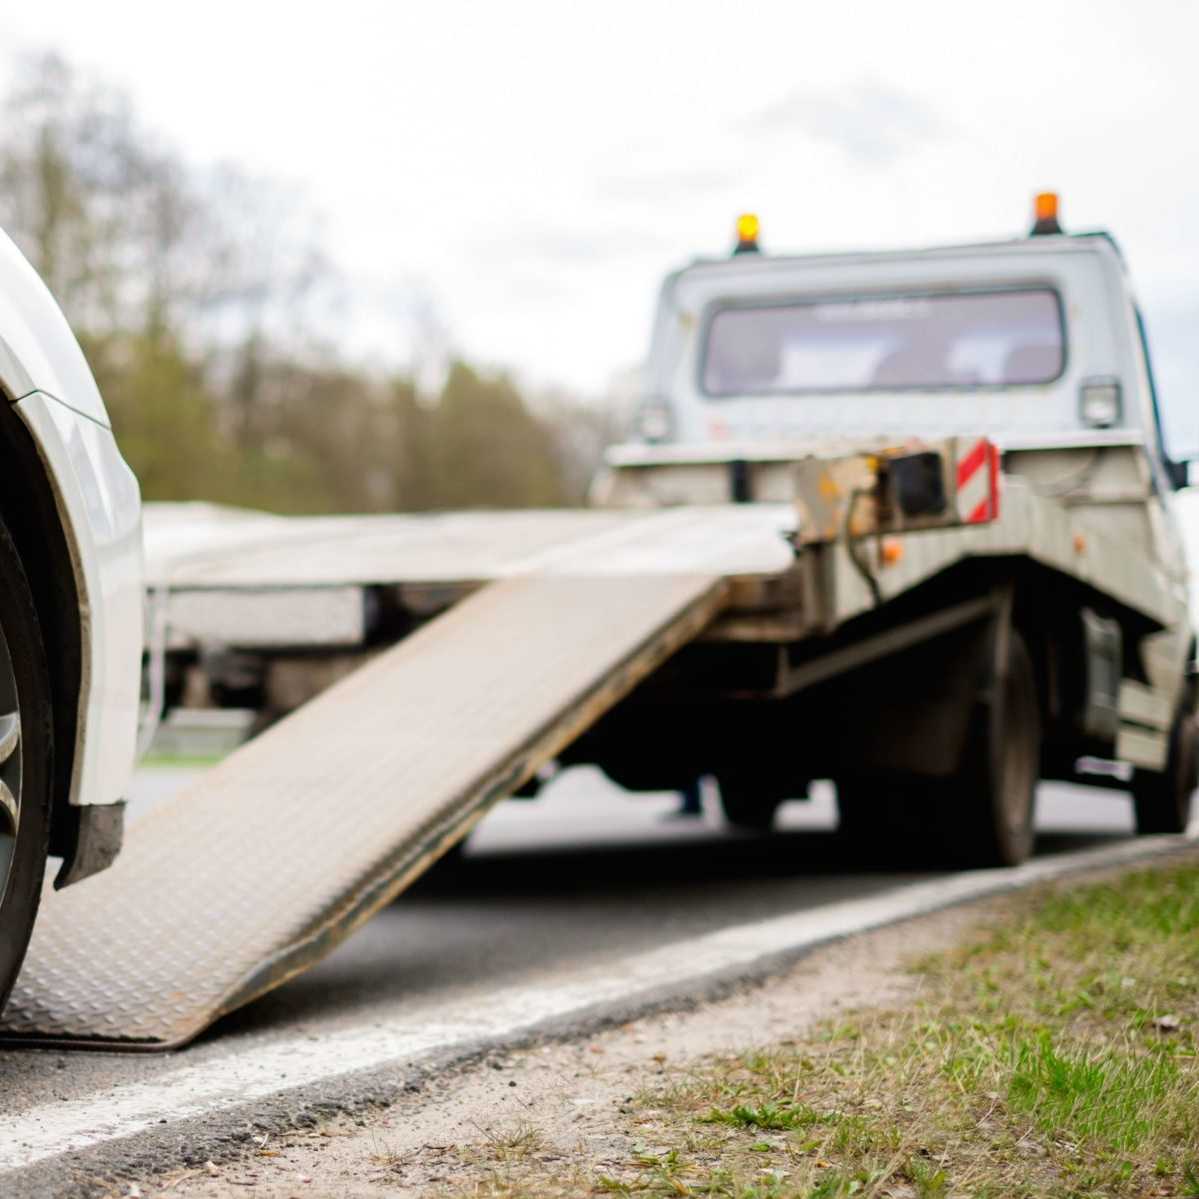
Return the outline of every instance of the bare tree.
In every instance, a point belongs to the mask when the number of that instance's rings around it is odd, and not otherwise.
[[[124,93],[76,72],[58,56],[45,55],[21,62],[0,133],[0,218],[62,303],[93,365],[123,446],[148,498],[205,498],[290,511],[421,509],[437,506],[528,506],[560,503],[579,496],[605,426],[584,410],[557,400],[533,410],[510,379],[451,362],[451,338],[426,287],[411,286],[402,298],[412,336],[410,377],[383,378],[347,364],[330,344],[328,315],[337,308],[342,286],[323,251],[318,221],[295,191],[228,166],[197,168],[145,129]]]

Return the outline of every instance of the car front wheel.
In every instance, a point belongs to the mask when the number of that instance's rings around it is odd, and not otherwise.
[[[52,741],[49,684],[43,643],[32,595],[18,553],[4,525],[0,521],[0,1010],[9,996],[26,951],[41,894],[48,847]]]

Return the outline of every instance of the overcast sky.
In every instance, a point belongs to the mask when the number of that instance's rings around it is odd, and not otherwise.
[[[353,323],[339,334],[354,353],[403,355],[413,288],[429,294],[455,345],[469,357],[513,367],[529,378],[595,391],[644,354],[656,284],[664,271],[693,255],[726,251],[737,211],[759,211],[768,248],[789,251],[917,244],[1022,233],[1035,190],[1058,189],[1070,228],[1108,226],[1125,245],[1160,354],[1164,388],[1176,406],[1185,388],[1199,393],[1199,316],[1198,4],[1176,0],[932,2],[782,3],[533,3],[217,0],[187,5],[148,0],[40,0],[0,16],[0,34],[8,50],[53,48],[131,91],[148,124],[197,163],[228,159],[297,187],[324,217],[328,247],[358,297]]]

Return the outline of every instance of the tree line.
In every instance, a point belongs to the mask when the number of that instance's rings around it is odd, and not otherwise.
[[[280,187],[228,167],[199,168],[148,132],[125,93],[81,73],[55,55],[19,62],[6,98],[0,144],[0,222],[46,281],[67,315],[97,378],[122,449],[149,500],[203,499],[285,512],[425,510],[446,507],[530,507],[577,503],[614,425],[608,413],[563,395],[530,397],[507,375],[451,359],[441,364],[435,386],[421,385],[415,368],[387,373],[363,368],[339,353],[322,318],[335,308],[342,283],[320,244],[318,223],[299,200]]]

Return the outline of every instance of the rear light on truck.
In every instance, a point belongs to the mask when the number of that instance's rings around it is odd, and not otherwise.
[[[654,444],[659,444],[671,441],[675,431],[675,423],[673,410],[669,404],[659,399],[648,399],[641,404],[636,414],[635,425],[637,434],[642,440]]]
[[[839,457],[814,456],[798,460],[795,467],[796,501],[799,519],[793,542],[798,546],[888,534],[894,535],[926,529],[985,524],[1000,519],[1001,465],[999,448],[986,437],[953,437],[871,449]]]
[[[1091,428],[1113,428],[1120,424],[1122,417],[1122,394],[1119,379],[1105,377],[1085,379],[1080,386],[1079,399],[1079,415],[1082,422]]]

